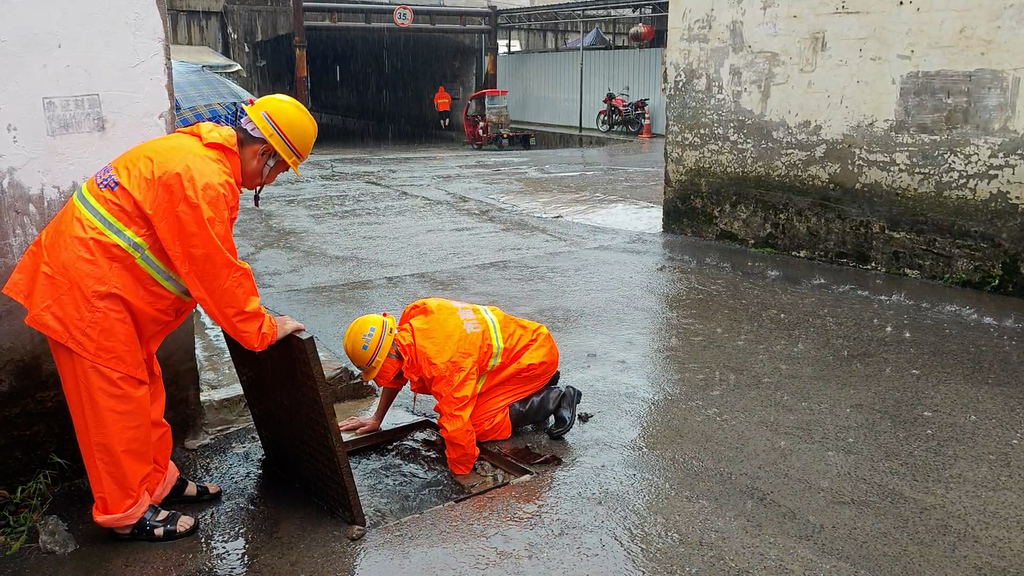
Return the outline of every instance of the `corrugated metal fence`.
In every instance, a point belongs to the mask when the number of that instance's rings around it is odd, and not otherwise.
[[[516,121],[574,127],[578,126],[580,105],[580,51],[500,55],[498,61],[498,87],[510,90],[508,98],[511,120]],[[665,134],[665,99],[662,87],[662,67],[663,49],[587,50],[583,55],[584,70],[583,87],[583,128],[596,129],[596,114],[604,106],[601,101],[607,91],[620,92],[628,85],[631,99],[650,98],[652,131],[657,134]]]

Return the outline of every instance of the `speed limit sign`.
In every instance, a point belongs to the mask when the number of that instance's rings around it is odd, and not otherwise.
[[[400,27],[407,27],[411,25],[413,21],[413,11],[409,6],[401,5],[394,10],[393,17],[395,23]]]

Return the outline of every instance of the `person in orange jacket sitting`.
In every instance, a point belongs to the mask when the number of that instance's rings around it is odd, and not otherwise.
[[[362,433],[378,430],[387,412],[407,381],[414,393],[430,394],[437,400],[438,424],[445,440],[448,465],[457,476],[470,473],[479,454],[477,442],[507,439],[514,430],[528,425],[546,423],[552,415],[555,419],[546,432],[553,439],[562,438],[573,426],[582,393],[572,386],[558,387],[558,350],[546,326],[509,315],[497,308],[435,298],[417,300],[406,307],[397,323],[393,317],[385,315],[365,315],[351,323],[344,336],[344,350],[366,381],[374,380],[383,388],[375,413],[370,418],[352,417],[340,423],[341,430]]]
[[[244,105],[245,116],[237,129],[203,122],[142,143],[124,153],[87,180],[26,250],[2,291],[27,308],[26,323],[47,336],[69,408],[94,500],[93,520],[122,539],[168,541],[191,535],[198,529],[198,520],[160,507],[173,502],[200,502],[220,499],[222,490],[214,484],[193,482],[182,477],[171,459],[172,433],[164,417],[165,392],[155,352],[166,336],[190,316],[197,303],[231,336],[251,350],[260,350],[304,326],[288,316],[272,317],[262,305],[250,267],[238,258],[232,234],[242,188],[254,190],[257,205],[260,191],[290,167],[294,169],[309,156],[317,135],[317,124],[303,105],[286,95],[269,95]]]
[[[450,107],[452,99],[450,95],[446,92],[444,87],[440,86],[434,97],[434,102],[435,108],[438,112],[440,125],[443,130],[447,129],[450,121]]]

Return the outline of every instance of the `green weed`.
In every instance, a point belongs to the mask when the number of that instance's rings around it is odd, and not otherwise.
[[[55,483],[61,468],[67,469],[67,462],[51,454],[47,467],[38,471],[27,484],[17,487],[12,494],[0,489],[0,555],[11,556],[26,544],[25,542],[43,515],[51,501],[51,489]]]

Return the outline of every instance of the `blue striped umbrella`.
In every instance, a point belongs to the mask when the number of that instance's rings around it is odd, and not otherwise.
[[[206,121],[231,126],[236,125],[242,113],[240,104],[253,99],[253,95],[225,77],[205,69],[201,65],[172,60],[172,73],[175,102],[175,129]]]

